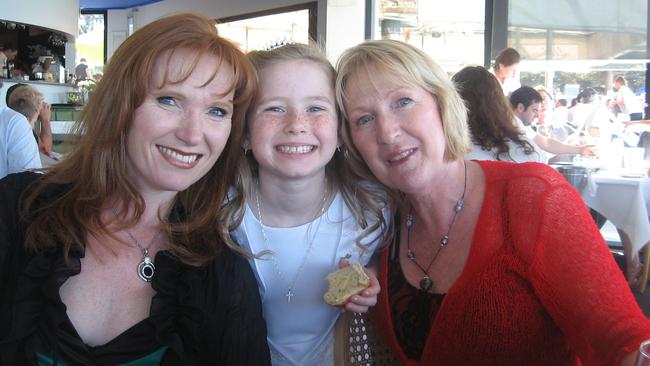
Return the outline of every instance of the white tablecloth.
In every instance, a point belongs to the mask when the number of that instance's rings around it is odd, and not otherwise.
[[[647,177],[637,178],[621,177],[620,172],[603,170],[591,174],[588,184],[582,189],[581,194],[587,205],[602,214],[618,228],[627,233],[630,238],[633,250],[638,252],[650,239],[650,223],[648,214],[650,210],[650,181]]]

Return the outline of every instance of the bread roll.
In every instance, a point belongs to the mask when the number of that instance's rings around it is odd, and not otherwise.
[[[370,283],[370,279],[365,273],[363,267],[360,263],[356,262],[348,266],[337,270],[329,274],[326,278],[329,283],[329,288],[324,297],[325,302],[330,305],[336,306],[344,304],[348,299],[351,296],[368,287]]]

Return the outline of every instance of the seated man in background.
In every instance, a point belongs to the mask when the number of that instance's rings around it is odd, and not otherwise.
[[[37,130],[35,122],[30,122],[41,153],[42,153],[48,156],[52,155],[53,151],[53,139],[51,129],[51,107],[49,103],[43,102],[43,98],[42,94],[28,84],[18,83],[9,87],[6,93],[6,105],[17,112],[17,109],[10,107],[10,100],[16,91],[23,87],[29,87],[30,93],[37,93],[41,101],[40,108],[36,119],[40,122],[38,130]],[[29,119],[24,113],[20,113],[26,116]]]
[[[21,85],[8,93],[8,107],[26,117],[31,126],[39,146],[41,162],[43,166],[48,166],[59,160],[59,154],[52,151],[52,138],[50,120],[50,105],[44,101],[43,95],[36,89],[28,85]],[[36,134],[36,121],[40,118],[41,122],[40,134]]]
[[[563,143],[553,138],[542,135],[535,131],[531,126],[532,122],[538,117],[542,99],[540,95],[534,88],[527,86],[522,86],[510,95],[510,100],[516,122],[520,128],[531,141],[542,150],[555,155],[566,154],[595,155],[594,149],[586,145],[571,145]]]
[[[33,137],[31,128],[29,123],[23,115],[4,106],[0,106],[0,178],[10,174],[32,169],[37,169],[41,168],[38,145]],[[0,79],[0,89],[3,83]]]

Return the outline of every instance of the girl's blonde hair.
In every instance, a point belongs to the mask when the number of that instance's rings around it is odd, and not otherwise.
[[[381,240],[386,226],[383,211],[387,204],[385,193],[380,188],[363,182],[360,176],[354,174],[348,163],[348,153],[343,149],[337,148],[332,159],[326,166],[326,174],[330,192],[340,191],[345,202],[352,213],[358,225],[364,230],[356,239],[357,245],[363,248],[367,247],[370,243],[362,244],[362,239],[368,236],[376,230],[382,230],[382,235],[377,236],[377,240]],[[312,62],[323,70],[330,81],[333,89],[336,78],[336,72],[320,47],[314,44],[309,45],[297,44],[287,44],[280,47],[265,51],[251,51],[248,56],[258,73],[266,67],[283,62],[301,60]],[[246,194],[253,192],[258,170],[258,165],[252,154],[242,154],[239,165],[239,178],[244,186]],[[245,136],[248,136],[248,122],[252,116],[249,112],[245,129]],[[237,225],[242,221],[243,211],[237,217]],[[338,118],[340,114],[337,107],[336,113],[340,132],[341,124]],[[255,102],[254,100],[250,112],[254,109]],[[292,75],[291,77],[300,77],[300,75]]]

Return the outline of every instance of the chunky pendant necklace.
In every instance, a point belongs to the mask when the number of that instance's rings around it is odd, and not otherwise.
[[[126,233],[133,242],[142,253],[143,257],[142,261],[138,264],[137,271],[139,278],[143,281],[147,282],[151,282],[155,272],[155,267],[152,260],[149,256],[149,250],[160,233],[160,231],[156,232],[146,247],[141,246],[138,240],[133,236],[131,232],[126,229],[123,229]],[[112,210],[115,217],[118,218],[118,215],[114,208]]]
[[[279,265],[275,253],[270,254],[274,268],[277,275],[285,284],[287,288],[285,296],[287,300],[287,303],[291,303],[292,298],[295,294],[294,290],[296,281],[301,273],[310,254],[322,220],[322,217],[325,211],[328,193],[327,186],[327,181],[325,181],[325,187],[323,195],[322,202],[320,209],[310,223],[307,228],[305,235],[305,239],[309,241],[306,251],[296,272],[290,282],[286,278]],[[259,195],[259,181],[255,197],[256,201],[256,206],[261,233],[265,244],[266,250],[270,251],[270,242],[264,227]],[[319,217],[317,225],[312,237],[309,238],[312,225],[317,216]]]
[[[433,282],[428,273],[433,264],[436,260],[441,251],[449,242],[449,236],[457,217],[464,207],[464,200],[467,184],[467,167],[465,161],[463,161],[464,169],[464,188],[461,196],[454,206],[454,214],[445,234],[440,238],[438,249],[426,269],[416,261],[416,254],[411,248],[411,233],[414,221],[411,207],[406,218],[406,225],[408,229],[407,234],[407,258],[417,266],[423,274],[423,276],[419,283],[420,289],[425,292],[429,291],[433,285]]]
[[[125,229],[126,233],[141,251],[143,256],[142,261],[138,264],[137,268],[137,272],[140,279],[146,282],[151,282],[155,272],[155,267],[152,260],[149,256],[148,252],[155,240],[158,236],[160,232],[157,232],[152,238],[147,246],[148,247],[142,247],[138,241],[129,231]]]

